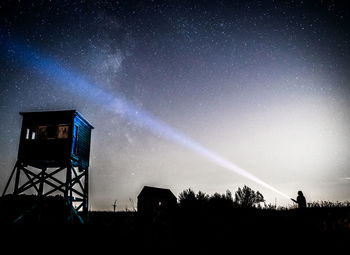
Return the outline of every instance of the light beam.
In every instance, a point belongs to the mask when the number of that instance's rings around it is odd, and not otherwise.
[[[89,99],[101,105],[106,109],[127,119],[134,124],[143,128],[156,135],[188,149],[198,154],[213,163],[226,169],[245,177],[250,180],[255,182],[286,198],[290,197],[263,181],[254,175],[243,169],[216,153],[210,150],[196,141],[171,126],[150,113],[137,107],[121,96],[117,96],[101,88],[96,84],[90,82],[77,72],[73,71],[61,64],[53,58],[41,54],[29,46],[25,46],[19,41],[2,39],[1,44],[2,50],[19,62],[27,68],[35,71],[40,74],[61,84],[61,88],[78,95],[83,95]]]

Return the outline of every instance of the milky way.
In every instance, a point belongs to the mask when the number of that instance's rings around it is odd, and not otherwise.
[[[93,2],[69,1],[1,3],[1,41],[19,40],[70,68],[112,95],[124,98],[139,108],[151,113],[197,141],[291,196],[301,188],[309,200],[350,200],[349,178],[350,174],[349,99],[349,76],[348,65],[350,61],[349,6],[341,1],[314,1],[310,4],[299,1],[187,1],[175,3],[171,1],[99,1]],[[21,65],[11,50],[1,50],[0,55],[0,107],[1,177],[0,190],[4,185],[16,159],[21,121],[18,111],[76,109],[83,113],[96,128],[93,133],[91,160],[90,193],[92,209],[109,209],[116,198],[120,201],[119,210],[131,206],[129,198],[134,200],[144,184],[171,188],[176,194],[189,187],[209,193],[234,191],[245,184],[263,193],[268,201],[274,201],[275,195],[264,188],[233,173],[229,173],[182,148],[166,141],[132,123],[119,115],[111,115],[109,111],[87,97],[83,87],[79,93],[70,93],[54,80],[29,67]]]

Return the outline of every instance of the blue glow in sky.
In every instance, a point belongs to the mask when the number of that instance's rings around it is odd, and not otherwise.
[[[158,136],[182,146],[204,157],[211,162],[245,177],[269,189],[286,198],[289,198],[289,196],[278,190],[247,171],[237,166],[231,162],[225,159],[216,153],[206,148],[199,143],[188,137],[159,119],[127,102],[126,100],[118,97],[99,89],[98,85],[87,82],[76,72],[68,71],[52,59],[45,57],[38,53],[18,43],[7,43],[4,51],[14,53],[21,63],[25,65],[27,68],[35,70],[40,73],[55,81],[59,81],[62,88],[69,88],[72,93],[86,97],[99,103],[103,107],[124,118],[128,119],[135,124],[144,128]],[[83,95],[80,91],[84,91]]]

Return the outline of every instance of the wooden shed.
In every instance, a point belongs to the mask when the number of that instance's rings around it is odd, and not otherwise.
[[[139,214],[145,217],[154,221],[161,218],[163,220],[169,220],[172,216],[177,205],[177,199],[175,195],[168,189],[158,188],[156,187],[144,186],[142,190],[138,196],[137,206]]]
[[[68,110],[66,111],[27,112],[20,113],[23,117],[21,134],[18,155],[18,160],[35,167],[54,167],[62,165],[62,162],[66,162],[70,160],[77,166],[84,168],[89,167],[89,160],[92,125],[76,110]]]

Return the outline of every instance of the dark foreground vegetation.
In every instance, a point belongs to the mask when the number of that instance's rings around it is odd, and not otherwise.
[[[303,253],[307,251],[312,253],[328,251],[334,253],[346,249],[350,243],[350,208],[348,204],[324,202],[309,204],[310,207],[303,210],[282,208],[277,209],[272,206],[258,206],[258,203],[247,206],[240,204],[227,193],[223,195],[216,194],[210,197],[202,193],[194,194],[190,189],[180,195],[179,204],[176,210],[171,212],[153,210],[149,213],[141,214],[137,212],[111,212],[93,211],[89,213],[89,224],[82,225],[76,219],[73,224],[66,221],[69,211],[65,206],[61,197],[54,197],[41,202],[39,206],[33,208],[33,200],[39,198],[32,196],[5,197],[0,200],[2,247],[8,246],[12,249],[30,251],[81,252],[94,250],[98,254],[110,253],[115,254],[122,253],[165,254],[207,254],[268,253],[288,253],[292,251]],[[20,218],[23,208],[27,208],[26,215]]]

